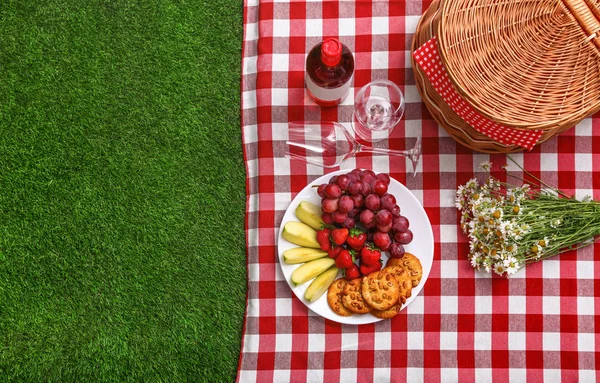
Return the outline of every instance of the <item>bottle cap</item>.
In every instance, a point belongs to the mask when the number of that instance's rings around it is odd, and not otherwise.
[[[323,63],[328,66],[334,66],[338,64],[341,60],[342,50],[342,45],[340,41],[335,38],[329,38],[324,41],[321,47],[321,59]]]

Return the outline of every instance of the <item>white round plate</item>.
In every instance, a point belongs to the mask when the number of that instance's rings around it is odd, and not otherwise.
[[[320,177],[305,187],[294,199],[286,211],[280,226],[278,240],[278,250],[279,262],[284,276],[290,287],[295,294],[309,309],[322,316],[333,321],[346,324],[364,324],[376,322],[382,320],[370,314],[354,315],[347,317],[341,316],[332,311],[327,302],[326,293],[314,302],[310,302],[304,298],[305,291],[312,281],[307,282],[299,286],[294,286],[291,282],[291,273],[302,264],[286,264],[283,260],[283,252],[287,250],[298,246],[289,242],[282,237],[283,227],[288,221],[300,221],[295,215],[295,210],[301,201],[308,201],[320,206],[321,199],[313,186],[328,182],[333,175],[347,174],[349,170],[340,170]],[[413,233],[413,241],[409,244],[404,246],[406,251],[416,255],[420,260],[423,270],[423,275],[421,281],[417,287],[413,288],[411,297],[407,301],[403,309],[414,300],[422,289],[428,277],[433,262],[434,238],[430,222],[422,206],[413,194],[403,185],[392,178],[387,192],[394,195],[401,210],[401,214],[407,217],[410,222],[410,228]],[[382,260],[386,262],[388,254],[382,252]],[[337,278],[342,276],[341,270]]]

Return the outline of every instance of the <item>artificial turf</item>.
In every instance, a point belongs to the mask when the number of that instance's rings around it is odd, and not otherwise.
[[[165,0],[7,0],[0,3],[0,258],[0,381],[149,381],[232,381],[235,377],[241,337],[246,288],[244,223],[245,179],[239,116],[239,92],[242,27],[242,0]]]

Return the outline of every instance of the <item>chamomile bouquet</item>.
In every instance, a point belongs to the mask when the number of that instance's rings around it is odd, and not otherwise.
[[[600,234],[600,203],[589,198],[578,200],[546,184],[521,168],[527,174],[538,183],[533,187],[527,183],[517,186],[502,182],[490,174],[487,180],[481,184],[475,177],[458,188],[456,195],[456,207],[461,213],[460,225],[463,231],[469,238],[469,258],[472,266],[477,269],[509,276],[527,265],[553,256],[563,252],[586,246],[594,242]],[[484,161],[480,167],[488,172],[492,164]]]

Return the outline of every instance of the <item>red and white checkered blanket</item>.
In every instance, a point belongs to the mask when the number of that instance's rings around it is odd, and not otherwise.
[[[269,1],[247,0],[244,9],[244,36],[242,94],[243,140],[247,177],[247,212],[246,217],[248,284],[248,297],[238,375],[239,382],[301,382],[508,381],[595,381],[600,360],[600,283],[600,245],[595,245],[529,266],[508,280],[474,271],[467,260],[468,244],[459,227],[454,201],[456,188],[478,173],[478,163],[490,159],[497,167],[507,162],[505,156],[478,154],[457,144],[431,118],[419,97],[410,63],[410,44],[417,22],[430,2],[415,1]],[[290,201],[304,186],[328,170],[284,158],[286,122],[299,120],[352,121],[352,94],[337,108],[321,109],[307,97],[304,86],[305,55],[316,43],[329,36],[339,37],[355,54],[354,92],[373,79],[387,78],[398,84],[406,94],[406,115],[382,146],[401,150],[419,134],[423,135],[423,154],[417,177],[410,176],[410,166],[404,159],[377,155],[360,156],[342,165],[346,169],[359,167],[387,173],[407,186],[424,206],[432,225],[435,239],[435,257],[429,278],[415,301],[393,319],[362,326],[341,325],[314,314],[292,293],[279,268],[276,241],[282,216]],[[568,193],[600,199],[600,135],[600,117],[595,117],[527,152],[511,156],[533,174]]]

